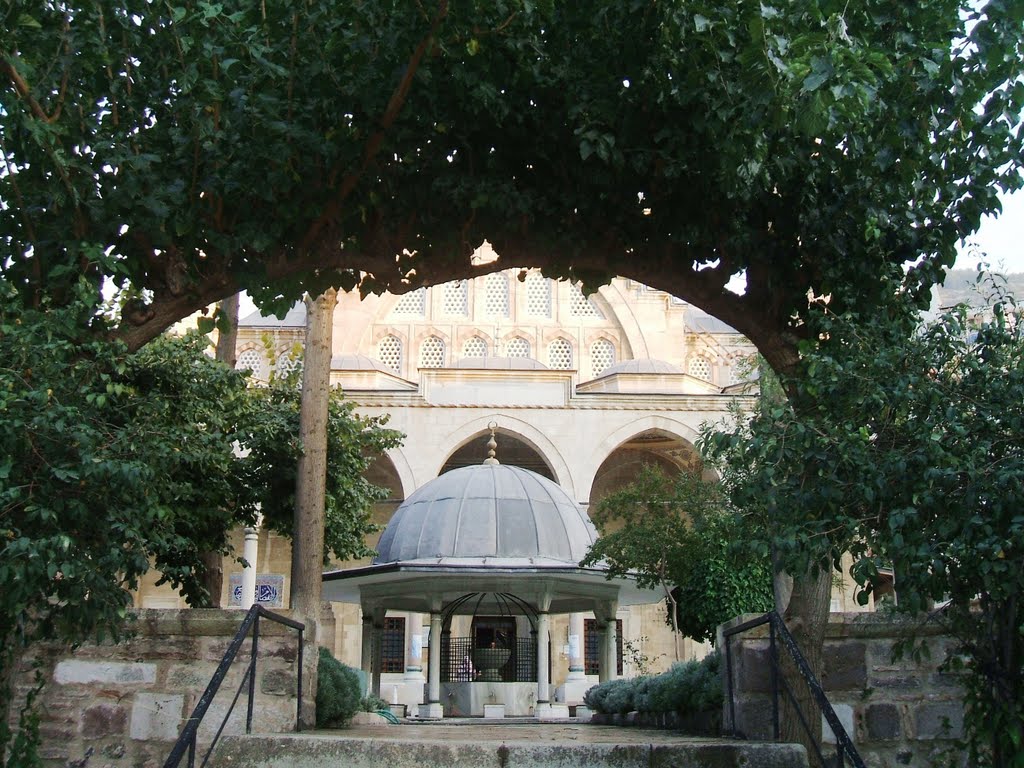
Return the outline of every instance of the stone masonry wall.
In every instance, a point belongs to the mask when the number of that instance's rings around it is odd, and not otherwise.
[[[868,768],[899,768],[903,766],[928,766],[962,734],[963,693],[956,675],[938,669],[954,644],[933,627],[920,628],[913,621],[880,613],[832,614],[825,641],[823,686],[829,700]],[[732,638],[733,679],[736,693],[736,729],[751,739],[771,738],[772,712],[768,630],[767,625]],[[908,658],[892,661],[893,644],[913,628],[928,647],[929,656],[919,661]],[[722,626],[720,632],[754,617],[744,615]],[[730,721],[729,708],[726,700],[724,719],[728,731]],[[822,729],[826,742],[832,739],[827,725]]]
[[[40,717],[41,755],[45,765],[84,768],[146,768],[162,766],[186,721],[207,686],[245,615],[239,610],[138,610],[133,637],[119,644],[84,645],[74,650],[53,646],[39,647],[24,658],[13,715],[17,714],[38,670],[46,682],[37,701]],[[295,729],[297,632],[263,618],[260,623],[253,732],[281,732]],[[251,641],[246,640],[199,730],[199,744],[209,743],[240,685],[251,655]],[[244,733],[247,691],[240,696],[224,733]]]

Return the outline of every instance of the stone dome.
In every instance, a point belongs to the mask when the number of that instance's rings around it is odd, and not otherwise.
[[[576,566],[598,536],[595,528],[583,510],[560,486],[538,474],[520,467],[497,464],[480,464],[452,470],[423,485],[399,506],[381,537],[374,564],[420,561],[487,561],[494,565],[522,564]]]
[[[391,374],[395,373],[384,364],[380,361],[362,354],[334,355],[331,360],[331,369],[341,371],[378,371]]]

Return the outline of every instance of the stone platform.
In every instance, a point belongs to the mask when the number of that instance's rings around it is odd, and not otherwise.
[[[809,764],[801,746],[681,736],[672,732],[563,722],[541,724],[531,719],[498,721],[470,720],[446,720],[437,724],[405,723],[395,726],[361,726],[335,731],[317,731],[298,734],[231,736],[220,742],[209,764],[221,768],[244,766],[248,768],[382,768],[448,768],[455,766],[490,768],[569,768],[613,766],[620,768],[803,768]]]

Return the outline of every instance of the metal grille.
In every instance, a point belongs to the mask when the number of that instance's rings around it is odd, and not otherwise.
[[[527,314],[531,316],[547,318],[551,316],[551,281],[538,272],[532,272],[526,276],[525,284],[527,295]]]
[[[404,672],[405,668],[405,617],[389,617],[385,618],[381,638],[381,671],[385,673]]]
[[[485,314],[492,316],[509,317],[509,298],[508,277],[507,273],[492,273],[487,276],[485,282]]]
[[[513,358],[530,358],[530,345],[528,341],[521,337],[515,337],[508,342],[506,346],[507,356]]]
[[[423,316],[425,313],[426,299],[426,288],[419,288],[401,296],[393,311],[394,315],[404,315]]]
[[[695,356],[690,359],[688,365],[688,373],[693,376],[707,381],[711,381],[711,364],[707,359],[701,356]]]
[[[419,368],[440,368],[444,366],[445,358],[445,345],[443,340],[435,336],[432,336],[425,339],[420,348]]]
[[[444,284],[443,305],[445,314],[451,315],[464,316],[468,314],[468,283],[465,279],[458,281],[452,282]]]
[[[591,355],[592,377],[596,378],[602,374],[607,368],[615,362],[615,348],[611,341],[604,339],[599,339],[591,346]]]
[[[401,371],[403,351],[402,341],[394,335],[388,335],[378,343],[378,359],[389,369],[397,373]]]
[[[584,296],[579,285],[574,284],[570,286],[570,315],[574,317],[586,317],[603,319],[603,315],[589,297]]]
[[[473,336],[464,343],[463,350],[463,357],[468,358],[482,358],[487,356],[487,344],[485,340],[478,336]]]
[[[440,675],[442,682],[473,682],[479,674],[472,663],[472,653],[474,649],[474,639],[470,637],[453,637],[442,635],[442,642]],[[537,682],[536,641],[529,638],[516,638],[513,643],[509,660],[499,671],[502,682]],[[551,655],[549,651],[549,668]]]
[[[599,634],[596,619],[584,619],[584,669],[586,675],[599,675]],[[617,636],[616,647],[616,674],[620,676],[623,674],[623,625],[622,620],[616,620],[616,632]]]
[[[560,338],[552,341],[548,348],[549,367],[553,369],[568,370],[573,369],[573,356],[571,343],[565,339]]]

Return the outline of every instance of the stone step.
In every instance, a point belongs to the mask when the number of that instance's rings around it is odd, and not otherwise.
[[[397,768],[720,768],[807,768],[808,762],[803,747],[796,745],[714,739],[642,739],[586,741],[571,738],[535,739],[524,733],[508,739],[480,734],[477,729],[466,728],[462,737],[425,738],[418,732],[404,739],[398,733],[404,726],[393,726],[389,734],[381,738],[366,737],[346,738],[342,732],[224,737],[218,745],[209,764],[217,768]]]

